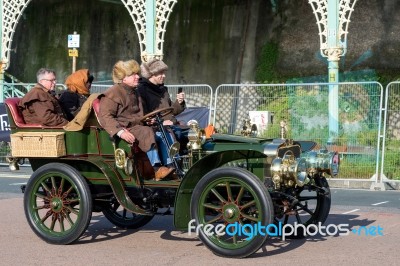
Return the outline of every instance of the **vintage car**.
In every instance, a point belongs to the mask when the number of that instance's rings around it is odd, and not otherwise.
[[[241,135],[214,134],[208,139],[195,122],[190,127],[186,154],[180,154],[178,143],[168,143],[169,155],[174,161],[177,179],[158,181],[152,179],[154,172],[149,165],[146,154],[134,146],[130,146],[121,139],[110,138],[97,119],[99,104],[98,100],[93,101],[93,110],[81,131],[65,131],[62,127],[54,128],[26,124],[18,108],[19,98],[7,98],[5,102],[10,121],[12,154],[11,162],[24,158],[28,158],[33,171],[24,191],[24,210],[29,225],[40,238],[51,244],[69,244],[80,238],[90,223],[93,212],[102,212],[109,221],[120,228],[137,229],[150,222],[160,209],[172,207],[175,228],[197,232],[200,239],[212,252],[220,256],[241,258],[251,255],[261,247],[269,236],[281,236],[282,225],[301,224],[300,232],[286,232],[293,237],[303,237],[306,232],[305,227],[311,224],[324,223],[330,211],[331,197],[327,177],[337,175],[339,166],[339,158],[336,153],[323,150],[313,150],[317,143],[310,141],[297,141],[284,138],[284,127],[278,139],[267,139]],[[142,120],[155,119],[159,129],[164,135],[167,131],[162,125],[162,119],[171,109],[166,107],[144,116]]]

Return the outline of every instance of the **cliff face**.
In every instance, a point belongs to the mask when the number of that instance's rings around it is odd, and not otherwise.
[[[255,81],[255,71],[262,47],[269,42],[278,43],[278,59],[276,63],[276,70],[279,75],[294,77],[312,75],[327,75],[327,61],[320,56],[318,30],[312,9],[306,0],[267,1],[263,0],[179,0],[170,16],[164,41],[164,60],[170,67],[167,79],[168,84],[208,84],[215,86],[225,83],[233,83]],[[111,69],[116,61],[134,58],[140,61],[140,53],[137,35],[133,22],[122,2],[99,0],[32,0],[18,24],[12,45],[15,50],[11,55],[11,64],[8,72],[25,82],[35,82],[35,73],[41,66],[56,69],[60,83],[72,70],[72,58],[68,56],[67,36],[75,31],[79,34],[81,38],[77,68],[89,68],[96,77],[96,81],[111,79]],[[364,0],[358,1],[352,14],[349,28],[347,53],[340,63],[340,71],[349,71],[361,69],[370,69],[395,73],[400,70],[400,61],[397,57],[400,53],[400,17],[395,13],[400,7],[400,1],[384,0]]]
[[[398,72],[400,68],[399,54],[400,50],[400,40],[399,36],[400,28],[400,17],[395,15],[396,10],[400,7],[400,2],[388,0],[363,0],[356,3],[355,7],[350,19],[347,52],[340,62],[340,71],[350,71],[364,69],[369,69],[381,72]],[[278,39],[279,43],[279,59],[278,68],[280,72],[285,74],[296,73],[299,75],[313,75],[317,73],[326,73],[327,69],[327,64],[325,59],[321,57],[319,50],[319,41],[318,30],[315,17],[307,1],[290,1],[292,5],[287,5],[281,12],[284,21],[280,28],[281,34]]]

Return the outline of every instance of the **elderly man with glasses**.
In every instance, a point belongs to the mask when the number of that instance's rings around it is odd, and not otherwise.
[[[40,124],[44,126],[62,126],[67,124],[68,122],[58,101],[53,95],[56,83],[57,82],[55,73],[52,69],[42,68],[37,71],[37,84],[20,100],[19,106],[22,112],[24,119],[27,124]]]

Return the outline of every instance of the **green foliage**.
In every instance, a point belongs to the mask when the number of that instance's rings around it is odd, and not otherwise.
[[[385,87],[391,82],[396,81],[400,81],[400,75],[399,71],[395,70],[393,70],[385,69],[385,72],[378,72],[378,77],[376,81],[380,82],[381,83],[383,87]]]
[[[347,155],[342,158],[340,163],[339,174],[338,178],[348,178],[363,179],[367,179],[371,177],[375,174],[375,160],[371,156],[359,155]]]
[[[276,83],[278,77],[276,67],[278,56],[279,51],[278,50],[278,44],[273,42],[268,42],[270,43],[266,43],[262,49],[256,68],[256,81],[262,83]]]
[[[353,71],[345,72],[340,72],[339,75],[339,82],[360,82],[373,81],[377,81],[379,78],[374,70],[368,69],[366,70]],[[288,83],[294,84],[301,83],[327,83],[328,81],[328,74],[324,74],[326,75],[321,75],[301,77],[288,77],[286,81]],[[325,70],[328,71],[328,69]]]
[[[287,120],[289,119],[288,112],[289,107],[288,106],[288,99],[286,98],[279,98],[274,101],[270,101],[269,103],[262,105],[258,106],[258,111],[269,111],[274,113],[274,121],[278,122],[282,120]]]
[[[0,142],[0,162],[4,163],[5,161],[6,163],[6,159],[5,159],[10,153],[10,148],[8,144],[9,143],[4,142]]]
[[[369,129],[363,130],[357,133],[355,137],[359,145],[366,146],[376,147],[377,142],[378,132],[376,128],[374,129]]]
[[[10,151],[10,149],[8,143],[1,141],[0,144],[0,154],[2,154]]]
[[[364,69],[366,70],[362,70],[345,72],[340,73],[339,78],[339,82],[362,82],[373,81],[377,81],[378,77],[375,71],[376,70],[368,69]]]
[[[274,113],[274,122],[273,124],[268,126],[267,130],[266,130],[262,133],[262,137],[271,138],[276,138],[280,136],[280,126],[279,122],[283,120],[288,121],[289,120],[289,116],[288,111],[289,110],[287,97],[283,97],[281,98],[277,98],[274,100],[270,101],[269,100],[267,104],[261,105],[258,107],[258,111],[268,111]]]
[[[260,137],[267,138],[279,138],[280,136],[280,125],[277,123],[269,125],[267,129],[260,134]]]
[[[385,146],[384,161],[384,167],[383,165],[384,173],[387,178],[394,180],[400,180],[400,168],[398,167],[400,164],[400,157],[398,156],[400,149],[400,140],[389,138],[387,139],[386,140]]]
[[[400,180],[400,170],[398,167],[399,164],[400,166],[400,157],[398,156],[398,152],[396,153],[389,153],[385,154],[384,168],[384,174],[385,174],[387,178],[394,180]]]

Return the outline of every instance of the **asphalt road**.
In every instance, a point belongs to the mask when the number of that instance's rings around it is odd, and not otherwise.
[[[22,176],[9,178],[5,176],[5,171],[0,172],[0,244],[1,256],[0,265],[150,265],[241,265],[245,264],[264,265],[399,265],[400,213],[400,191],[377,191],[332,189],[332,208],[326,224],[346,224],[354,231],[345,236],[336,235],[332,236],[319,234],[302,239],[284,239],[271,237],[258,252],[246,259],[235,259],[218,257],[205,247],[197,237],[175,229],[173,225],[172,216],[157,216],[148,224],[139,230],[122,230],[115,227],[100,214],[94,214],[88,229],[76,243],[66,246],[50,245],[38,238],[29,227],[23,212],[23,196],[18,187],[27,179]]]

